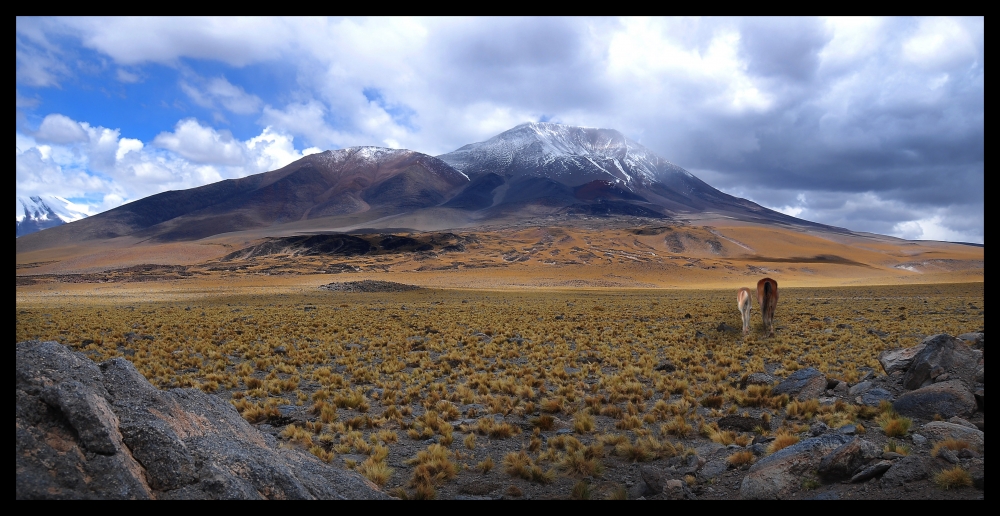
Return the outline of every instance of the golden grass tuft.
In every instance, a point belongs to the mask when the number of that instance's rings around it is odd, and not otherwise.
[[[770,444],[767,449],[768,453],[773,453],[799,442],[800,438],[796,435],[780,432],[775,435],[775,439]]]
[[[555,480],[555,472],[551,469],[546,471],[536,464],[524,450],[517,452],[511,452],[505,455],[502,461],[505,473],[511,476],[520,478],[542,484],[548,484]]]
[[[973,482],[970,474],[960,466],[956,466],[943,470],[934,475],[933,482],[939,487],[946,490],[972,486]]]
[[[970,443],[964,440],[952,438],[949,438],[944,440],[936,442],[933,446],[931,452],[932,456],[937,457],[942,449],[946,449],[957,452],[963,449],[971,449],[972,447]]]
[[[742,450],[734,453],[727,458],[727,462],[731,467],[740,468],[752,464],[755,460],[755,456],[751,450]]]

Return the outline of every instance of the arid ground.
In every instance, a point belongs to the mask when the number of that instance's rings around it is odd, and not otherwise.
[[[884,376],[876,356],[884,350],[917,345],[928,334],[984,331],[984,247],[900,240],[884,237],[822,234],[716,222],[709,225],[642,225],[600,230],[586,227],[501,227],[490,231],[360,235],[375,243],[396,239],[364,255],[317,254],[301,247],[260,246],[263,241],[230,236],[203,242],[141,245],[126,249],[59,249],[17,255],[16,339],[57,340],[99,361],[123,355],[159,388],[195,387],[230,400],[250,423],[327,461],[356,469],[396,497],[624,498],[641,496],[641,466],[660,463],[677,466],[721,456],[725,463],[712,477],[693,472],[684,479],[700,498],[737,497],[740,477],[756,457],[737,452],[757,439],[786,445],[804,437],[818,420],[832,428],[854,425],[871,440],[897,450],[907,447],[881,432],[891,413],[859,402],[800,402],[772,393],[770,387],[740,385],[749,373],[762,372],[779,379],[807,366],[848,384]],[[942,490],[930,480],[906,490],[886,491],[870,485],[827,485],[805,478],[799,498],[834,490],[840,498],[975,498],[983,495],[972,488]],[[768,275],[779,281],[775,337],[764,336],[755,301],[751,334],[742,336],[734,292]],[[417,290],[361,292],[320,289],[323,284],[376,280],[423,287]],[[725,415],[745,415],[764,423],[746,431],[725,430],[716,423]]]

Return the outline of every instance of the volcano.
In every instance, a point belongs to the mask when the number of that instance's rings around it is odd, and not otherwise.
[[[499,221],[531,221],[540,216],[579,217],[634,217],[664,220],[703,212],[740,220],[806,226],[845,231],[797,219],[719,191],[682,168],[662,158],[616,130],[578,127],[551,123],[524,123],[491,138],[436,157],[409,150],[359,146],[310,155],[277,170],[185,190],[163,192],[92,216],[17,239],[18,252],[86,241],[131,237],[131,241],[192,241],[224,233],[254,231],[256,235],[328,232],[363,227],[375,228],[400,227],[417,230],[469,227]]]

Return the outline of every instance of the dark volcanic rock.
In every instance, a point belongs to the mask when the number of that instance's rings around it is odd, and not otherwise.
[[[825,481],[834,481],[849,478],[863,466],[881,455],[882,451],[879,447],[856,436],[853,440],[837,448],[822,458],[817,469],[817,474]]]
[[[833,433],[804,440],[794,445],[782,449],[760,460],[752,466],[740,484],[740,496],[744,499],[782,499],[801,487],[804,474],[816,468],[824,456],[852,440],[849,436]]]
[[[814,368],[805,368],[795,372],[776,386],[773,391],[776,394],[787,394],[792,397],[801,400],[816,398],[824,394],[826,389],[827,380],[823,374]]]
[[[928,385],[934,382],[936,378],[946,374],[950,380],[957,379],[961,380],[971,387],[973,385],[978,363],[983,354],[979,351],[972,349],[963,341],[946,334],[939,334],[924,339],[922,348],[913,358],[912,362],[903,377],[903,386],[908,389],[917,389]]]
[[[158,390],[146,381],[130,362],[120,358],[97,364],[57,343],[30,341],[16,344],[16,498],[185,499],[302,499],[387,498],[374,485],[355,473],[333,467],[304,452],[279,448],[275,439],[252,428],[228,402],[194,389]]]
[[[927,478],[932,465],[930,458],[916,454],[912,454],[894,462],[882,478],[883,485],[888,486],[897,486]]]
[[[933,419],[936,414],[946,418],[957,416],[965,417],[974,413],[977,408],[976,399],[961,380],[953,380],[934,384],[902,394],[893,404],[894,409],[902,415],[924,419]]]
[[[922,343],[912,347],[882,351],[879,355],[878,359],[885,373],[888,375],[898,371],[906,371],[910,366],[915,356],[924,349],[926,344]]]

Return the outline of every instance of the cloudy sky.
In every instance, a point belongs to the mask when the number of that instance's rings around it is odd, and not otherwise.
[[[802,218],[843,227],[910,238],[984,243],[984,18],[728,18],[676,19],[548,18],[400,19],[224,18],[16,18],[16,195],[56,194],[99,211],[152,194],[270,170],[316,151],[362,145],[407,148],[437,156],[528,121],[547,121],[618,130],[722,190]]]

